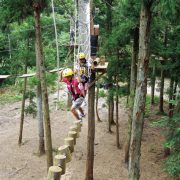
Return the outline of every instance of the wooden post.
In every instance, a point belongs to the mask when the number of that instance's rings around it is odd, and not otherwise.
[[[61,176],[62,170],[60,167],[56,166],[50,166],[49,168],[47,180],[60,180]]]
[[[94,148],[95,130],[95,83],[93,84],[91,84],[95,79],[95,72],[93,71],[92,70],[90,80],[91,87],[89,87],[88,94],[88,128],[87,145],[87,150],[86,171],[85,180],[93,180],[93,176],[94,158]],[[94,33],[93,27],[94,28],[93,20],[91,12],[90,12],[91,15],[90,20],[90,34],[93,35]],[[90,11],[91,11],[92,3],[92,1],[90,1]]]
[[[64,155],[56,155],[54,158],[54,166],[58,166],[63,169],[62,170],[62,171],[61,175],[65,174],[66,168],[66,156]]]
[[[76,120],[78,121],[74,121],[75,126],[77,127],[79,132],[81,132],[81,128],[82,124],[80,120]]]
[[[75,126],[71,126],[70,129],[69,127],[70,131],[74,131],[78,133],[77,134],[76,138],[79,138],[79,131],[77,127],[78,126],[73,125]]]
[[[74,139],[70,137],[68,137],[64,139],[65,145],[68,145],[71,153],[74,152]]]
[[[75,131],[69,131],[68,133],[68,137],[70,137],[74,139],[74,146],[76,143],[77,132]]]
[[[67,145],[62,145],[64,146],[60,146],[58,149],[59,155],[65,155],[66,157],[66,163],[70,162],[72,158],[71,155],[69,148],[69,146]]]

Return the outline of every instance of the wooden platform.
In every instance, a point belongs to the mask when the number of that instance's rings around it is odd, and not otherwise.
[[[12,77],[22,78],[26,78],[35,76],[37,74],[35,73],[31,73],[29,74],[15,75],[0,75],[0,79],[4,79]],[[62,70],[64,68],[58,68],[60,69],[55,69],[47,71],[47,72],[52,73],[54,73]]]
[[[0,79],[5,79],[11,76],[12,75],[0,75]]]
[[[94,67],[94,70],[97,72],[102,72],[107,71],[108,63],[109,62],[105,62],[105,64],[103,65],[98,64],[98,65]]]

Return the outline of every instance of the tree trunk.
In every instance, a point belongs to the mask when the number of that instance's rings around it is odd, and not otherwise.
[[[171,119],[173,116],[173,104],[171,103],[170,102],[173,98],[173,88],[174,80],[172,76],[170,80],[169,94],[169,118]],[[168,157],[170,154],[170,148],[164,148],[164,157]]]
[[[70,93],[68,92],[67,104],[67,108],[71,108],[72,104],[72,97]]]
[[[100,119],[98,111],[98,107],[99,93],[99,84],[97,85],[96,98],[96,112],[97,120],[98,122],[102,122]]]
[[[112,131],[111,128],[112,127],[110,126],[115,124],[114,119],[114,92],[113,94],[112,89],[109,90],[108,105],[108,130],[111,134]]]
[[[150,9],[152,4],[150,2],[148,3],[144,1],[142,1],[140,18],[139,45],[139,55],[138,70],[137,77],[136,90],[135,94],[133,110],[132,123],[132,128],[130,145],[129,162],[129,167],[128,171],[129,177],[130,180],[139,180],[140,176],[140,165],[141,145],[141,141],[143,129],[144,119],[145,104],[147,88],[147,74],[149,59],[149,49],[150,33],[151,15],[151,11]]]
[[[50,121],[49,110],[48,97],[46,81],[44,63],[43,54],[42,41],[41,37],[40,18],[40,10],[41,6],[40,3],[35,3],[34,6],[34,10],[35,28],[35,34],[36,40],[35,44],[36,50],[36,63],[39,68],[40,72],[39,71],[41,85],[42,91],[43,106],[44,116],[45,130],[46,136],[46,140],[47,158],[47,168],[48,168],[53,165],[52,149],[51,130]]]
[[[22,143],[22,137],[23,131],[24,117],[25,102],[26,90],[27,82],[27,78],[24,78],[24,83],[23,92],[23,96],[21,110],[21,115],[20,126],[19,135],[18,144],[21,145]],[[27,61],[25,64],[25,68],[24,72],[26,75],[27,71]]]
[[[106,17],[107,30],[110,34],[112,30],[112,4],[113,0],[105,0],[107,1],[106,5],[107,9],[107,17],[106,15],[107,19]]]
[[[139,37],[139,27],[137,27],[134,29],[134,33],[133,40],[134,38],[133,45],[133,50],[131,66],[130,84],[129,90],[130,92],[130,114],[128,120],[128,135],[127,142],[125,148],[125,163],[128,163],[129,155],[129,151],[131,135],[132,121],[132,112],[134,101],[135,90],[136,86],[137,70],[137,64],[136,66],[138,59],[138,53]]]
[[[173,105],[174,104],[170,103],[171,100],[173,100],[173,91],[174,79],[175,78],[171,77],[170,82],[169,93],[169,117],[172,118],[173,114]]]
[[[39,147],[38,149],[39,155],[43,155],[45,153],[44,140],[44,126],[43,119],[42,104],[42,94],[40,80],[37,86],[37,114],[38,126],[39,142]],[[37,73],[39,74],[39,70]],[[37,69],[38,71],[38,66]],[[39,76],[38,79],[39,81]]]
[[[93,180],[93,174],[94,156],[94,147],[95,129],[95,112],[94,108],[95,102],[95,84],[93,84],[90,88],[88,92],[88,129],[87,146],[87,152],[86,169],[86,180]],[[92,83],[95,79],[95,74],[93,71],[91,77],[91,81]]]
[[[151,105],[155,104],[154,103],[154,96],[155,88],[156,74],[156,63],[154,62],[152,75],[151,82]]]
[[[119,119],[119,106],[118,108],[119,100],[118,92],[119,88],[118,82],[118,78],[116,75],[116,143],[118,150],[120,148],[119,133],[119,121],[118,123]]]
[[[174,85],[173,95],[174,93],[173,98],[174,100],[176,98],[176,94],[177,90],[178,80],[176,78]]]
[[[160,113],[164,113],[163,103],[164,104],[163,102],[164,100],[163,101],[164,91],[164,71],[162,66],[161,68],[161,79],[160,92],[160,97],[159,110]]]

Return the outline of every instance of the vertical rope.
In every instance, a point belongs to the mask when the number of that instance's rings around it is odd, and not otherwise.
[[[57,31],[56,22],[54,8],[54,4],[53,0],[51,1],[52,5],[53,19],[55,33],[56,45],[56,49],[57,55],[56,53],[57,59],[57,68],[59,71],[60,65],[59,53],[58,40]],[[57,78],[57,99],[58,103],[60,99],[59,92],[60,88],[59,79],[59,74],[57,70],[58,77]],[[56,104],[56,111],[57,109],[57,102]]]

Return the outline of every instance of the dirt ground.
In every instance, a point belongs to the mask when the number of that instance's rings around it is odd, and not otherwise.
[[[46,159],[45,155],[40,157],[36,156],[38,145],[38,139],[37,120],[32,118],[31,116],[26,116],[25,120],[23,136],[23,144],[20,148],[17,144],[19,127],[21,102],[11,104],[7,104],[3,106],[0,106],[0,180],[42,180],[46,179]],[[120,129],[119,127],[120,137],[121,149],[116,149],[115,134],[115,127],[112,128],[114,133],[110,134],[107,131],[107,109],[103,108],[104,100],[100,98],[99,108],[99,112],[102,122],[100,123],[96,122],[95,154],[94,171],[94,180],[128,180],[127,174],[128,176],[127,168],[124,163],[124,148],[127,131],[127,114],[122,105],[120,105],[119,118]],[[158,128],[150,128],[148,120],[145,121],[142,145],[141,170],[141,180],[169,180],[171,179],[167,174],[162,171],[163,159],[162,146],[163,138]],[[82,131],[75,147],[75,151],[73,154],[73,158],[71,162],[67,164],[66,174],[62,176],[61,180],[83,180],[85,176],[86,158],[87,128],[87,119],[85,119],[83,123]],[[51,95],[50,99],[52,138],[53,144],[53,148],[57,149],[60,146],[64,144],[63,140],[67,135],[68,129],[73,123],[74,118],[72,116],[70,112],[59,110],[56,111],[52,101],[56,95]],[[66,98],[66,93],[62,93],[62,98]]]

